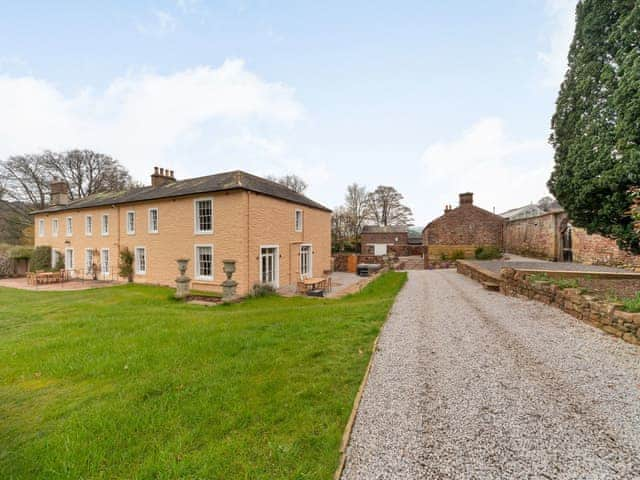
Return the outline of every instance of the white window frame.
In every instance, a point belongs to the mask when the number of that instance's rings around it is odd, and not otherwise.
[[[126,230],[128,235],[132,235],[135,234],[136,228],[136,212],[131,210],[126,212]],[[132,218],[133,220],[133,225],[131,225],[130,219]]]
[[[134,255],[135,271],[136,275],[146,275],[148,268],[148,258],[147,251],[146,247],[142,246],[136,246],[134,250]],[[140,264],[139,263],[139,259],[138,250],[144,250],[144,260],[145,258],[144,266],[144,270],[139,269]]]
[[[75,258],[74,249],[70,247],[66,247],[65,250],[65,255],[64,260],[65,270],[73,270],[75,266]],[[70,266],[68,260],[69,258],[69,251],[71,254],[71,264]]]
[[[102,275],[106,275],[110,274],[110,252],[109,248],[102,248],[100,252],[100,270],[102,274]],[[107,262],[106,263],[106,271],[105,268],[105,263],[104,261],[106,257]],[[105,252],[106,252],[106,256],[105,257]]]
[[[300,244],[299,267],[300,276],[304,278],[309,278],[313,276],[313,247],[311,243]],[[302,252],[303,248],[308,248],[309,252],[308,253],[308,272],[303,274],[302,267]]]
[[[214,228],[214,202],[212,197],[194,198],[194,234],[199,235],[208,235],[213,234]],[[200,230],[199,218],[198,203],[208,201],[211,203],[211,230]]]
[[[91,215],[86,215],[85,218],[85,235],[90,236],[92,236],[93,228],[93,216]]]
[[[85,248],[85,260],[84,264],[85,270],[85,275],[89,273],[93,270],[94,256],[94,252],[92,248]],[[89,261],[89,256],[91,258],[91,262],[89,265],[88,259]]]
[[[198,280],[203,280],[210,281],[214,280],[214,264],[215,266],[214,257],[214,249],[213,244],[194,244],[194,277]],[[198,248],[211,248],[211,275],[208,276],[204,275],[200,275],[200,261],[198,253]]]
[[[302,209],[296,209],[294,215],[294,228],[295,232],[302,232],[304,227],[304,214]],[[300,219],[300,223],[298,226],[298,214]]]
[[[279,272],[280,264],[279,266],[280,250],[279,245],[260,245],[259,250],[259,281],[262,285],[262,278],[263,274],[262,265],[262,249],[275,249],[275,253],[274,274],[275,281],[271,284],[275,289],[279,288]]]
[[[110,219],[110,215],[108,214],[102,214],[101,217],[101,235],[103,236],[107,236],[109,235]],[[106,218],[106,223],[105,221]],[[106,225],[106,230],[105,228]]]
[[[53,217],[51,226],[52,230],[52,236],[56,237],[58,236],[59,228],[59,222],[58,218],[54,218]]]
[[[44,237],[45,233],[45,220],[46,219],[42,218],[38,220],[38,236],[40,237]]]
[[[70,237],[73,235],[73,217],[68,215],[65,219],[65,236]]]
[[[155,207],[148,209],[148,233],[155,234],[159,233],[159,209]],[[152,220],[152,212],[155,212],[156,220],[156,222],[155,229],[152,228],[153,223]]]

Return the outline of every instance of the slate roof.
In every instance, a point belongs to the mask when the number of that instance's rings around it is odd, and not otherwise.
[[[362,233],[405,233],[409,230],[407,226],[389,226],[369,225],[365,225],[362,229]]]
[[[56,205],[31,213],[48,213],[69,210],[107,206],[191,195],[234,190],[240,189],[262,194],[306,206],[331,212],[331,210],[301,194],[294,191],[281,184],[241,171],[237,170],[217,174],[177,181],[158,187],[143,187],[122,191],[98,193],[81,199],[75,200],[66,205]]]

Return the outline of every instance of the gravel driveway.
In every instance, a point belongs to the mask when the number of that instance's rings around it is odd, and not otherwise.
[[[451,270],[409,271],[409,280],[398,297],[380,339],[348,449],[343,479],[454,479],[467,478],[615,479],[640,478],[640,349],[609,336],[553,308],[534,301],[517,299],[486,291],[479,284]]]

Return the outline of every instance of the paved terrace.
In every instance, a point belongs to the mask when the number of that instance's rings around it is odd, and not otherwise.
[[[113,282],[90,280],[85,280],[75,279],[62,282],[58,282],[45,284],[31,285],[27,283],[27,279],[23,277],[15,278],[0,279],[0,287],[17,288],[17,289],[39,291],[73,291],[107,287],[121,284],[121,282],[111,281]]]

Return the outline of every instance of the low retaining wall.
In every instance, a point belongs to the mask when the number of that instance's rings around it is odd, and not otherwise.
[[[457,271],[479,281],[491,281],[499,284],[501,292],[505,295],[523,297],[539,301],[556,307],[577,318],[635,345],[640,345],[640,313],[631,313],[620,310],[621,305],[603,300],[583,292],[581,288],[567,288],[563,289],[547,281],[538,281],[532,282],[527,279],[533,273],[509,268],[502,268],[500,275],[485,270],[475,265],[460,260],[457,264]]]
[[[470,277],[477,281],[481,282],[485,282],[501,284],[502,280],[500,275],[488,270],[482,268],[467,261],[462,260],[458,260],[456,263],[456,267],[458,272]]]

